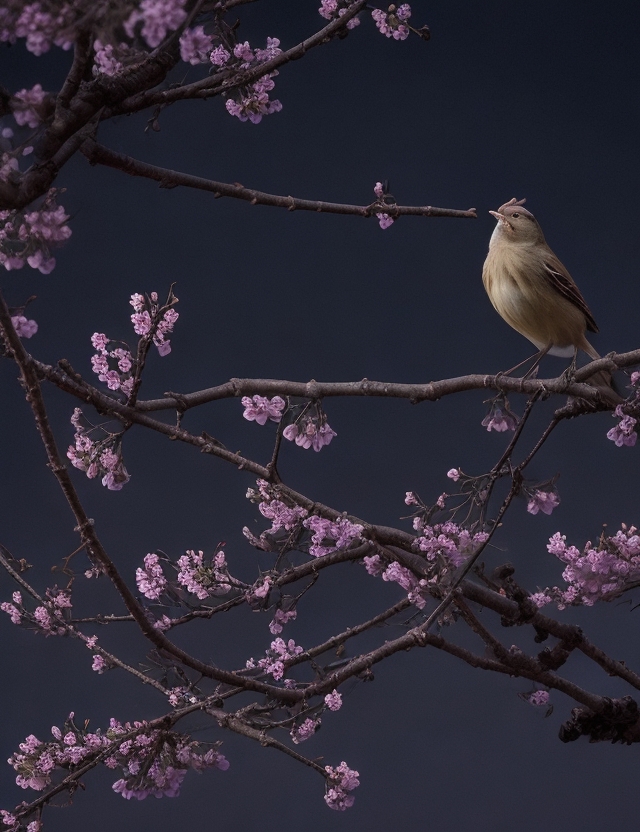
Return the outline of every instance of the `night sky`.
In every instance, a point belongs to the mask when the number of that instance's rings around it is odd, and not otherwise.
[[[28,311],[40,326],[26,349],[50,364],[63,357],[90,379],[91,333],[133,341],[128,300],[132,292],[165,292],[174,281],[180,315],[168,358],[151,355],[141,398],[205,389],[234,377],[419,382],[508,369],[534,350],[499,318],[483,291],[481,269],[495,221],[488,213],[512,197],[526,197],[551,246],[577,282],[601,330],[590,339],[600,354],[639,348],[638,114],[637,3],[416,2],[411,22],[431,27],[431,41],[384,39],[368,18],[345,39],[317,49],[280,70],[274,93],[284,107],[255,126],[228,116],[221,99],[178,103],[162,113],[159,133],[144,131],[148,113],[103,124],[98,137],[108,147],[153,164],[273,193],[363,205],[373,201],[374,182],[387,179],[398,204],[477,209],[478,219],[403,217],[384,232],[375,220],[262,207],[183,188],[170,189],[74,158],[57,181],[74,233],[49,276],[28,269],[0,274],[3,291],[13,306],[37,294]],[[335,766],[343,759],[361,775],[354,808],[343,814],[325,808],[322,778],[290,759],[232,734],[207,732],[208,739],[223,739],[230,770],[187,774],[180,798],[129,803],[111,791],[112,772],[93,771],[69,808],[45,811],[45,830],[214,828],[232,832],[252,828],[317,831],[396,828],[452,830],[629,829],[636,823],[637,747],[559,742],[558,730],[574,703],[554,691],[551,717],[521,701],[529,682],[472,669],[434,650],[414,650],[376,666],[374,682],[345,685],[344,705],[300,751]],[[337,438],[318,455],[286,443],[279,468],[285,482],[310,497],[368,521],[411,530],[404,494],[412,489],[431,504],[450,484],[445,472],[454,466],[476,475],[492,467],[508,440],[481,427],[487,395],[474,391],[415,406],[405,400],[331,399],[324,406]],[[108,552],[130,582],[147,551],[212,550],[223,540],[232,572],[249,581],[270,564],[241,535],[245,524],[258,534],[264,522],[244,495],[253,478],[195,450],[134,427],[125,439],[124,454],[131,481],[121,492],[110,492],[74,471],[73,478]],[[561,424],[532,467],[541,481],[557,473],[561,504],[551,517],[530,515],[518,499],[485,557],[489,569],[509,559],[528,590],[561,582],[562,565],[545,551],[549,536],[559,530],[578,546],[622,522],[638,524],[638,448],[616,448],[605,436],[615,421],[604,413]],[[91,673],[90,655],[77,640],[44,638],[12,626],[4,613],[0,619],[4,659],[2,760],[31,732],[42,738],[72,710],[96,729],[114,716],[122,721],[156,717],[167,710],[162,697],[119,672]],[[30,579],[42,590],[52,582],[50,568],[78,545],[72,517],[50,472],[12,363],[0,362],[2,397],[0,543],[34,565]],[[345,564],[325,573],[287,634],[303,645],[317,642],[402,598],[402,590],[369,577],[358,565]],[[268,617],[244,609],[178,639],[203,659],[234,668],[269,646]],[[239,11],[241,39],[260,45],[275,35],[286,49],[322,26],[317,0],[262,0]],[[262,464],[269,461],[275,429],[244,421],[240,401],[227,399],[187,413],[183,425],[196,434],[204,430]],[[560,613],[561,620],[578,622],[600,648],[640,669],[639,612],[628,602]],[[0,81],[12,91],[38,84],[57,90],[71,59],[58,48],[37,59],[18,44],[0,49]],[[565,668],[571,678],[602,696],[634,692],[575,656]],[[145,661],[145,642],[121,626],[99,631],[104,644],[134,663]],[[45,393],[61,449],[72,441],[71,412],[76,403],[49,387]],[[78,603],[83,610],[122,611],[106,586],[78,582]],[[15,786],[13,769],[3,764],[0,808],[32,797]],[[527,429],[529,449],[562,399],[542,402]],[[513,629],[499,636],[535,653],[530,633]],[[568,362],[548,356],[540,377],[557,377]],[[180,65],[175,78],[195,79],[199,70]],[[1,601],[14,589],[2,575]],[[525,399],[514,395],[511,406],[521,413]]]

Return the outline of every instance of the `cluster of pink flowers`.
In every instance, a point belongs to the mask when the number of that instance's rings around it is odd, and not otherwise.
[[[308,718],[301,723],[291,728],[290,735],[295,744],[299,744],[309,739],[317,731],[321,724],[321,720],[318,718],[314,719]]]
[[[277,488],[272,487],[265,480],[257,479],[257,489],[249,488],[246,495],[252,502],[257,503],[260,513],[267,519],[271,521],[271,527],[263,532],[258,540],[247,528],[243,529],[243,533],[252,543],[260,548],[265,548],[260,544],[264,541],[265,535],[272,535],[283,529],[289,533],[296,528],[307,515],[307,510],[295,505],[288,505],[282,500]]]
[[[103,44],[98,38],[94,42],[94,49],[95,55],[94,60],[93,73],[95,76],[102,74],[109,76],[114,76],[123,69],[123,63],[118,59],[118,55],[115,48],[112,44]],[[121,44],[121,49],[125,48],[125,44]]]
[[[135,377],[132,371],[134,364],[134,359],[129,349],[120,347],[108,350],[106,345],[113,342],[103,333],[95,332],[91,337],[92,346],[98,351],[91,358],[92,371],[97,374],[100,381],[107,384],[110,390],[121,390],[125,395],[130,396],[134,386]]]
[[[13,603],[3,602],[0,606],[0,610],[8,614],[13,624],[37,628],[35,630],[47,636],[67,634],[67,624],[72,606],[70,592],[54,587],[46,590],[46,601],[41,605],[37,606],[32,613],[25,606],[20,592],[14,592],[12,596]]]
[[[161,309],[156,292],[152,292],[147,298],[137,292],[133,294],[129,302],[134,309],[134,313],[131,317],[135,333],[140,336],[144,337],[152,333],[153,341],[158,350],[160,356],[167,356],[171,351],[170,341],[165,337],[171,332],[180,314],[173,308],[166,309],[160,316]]]
[[[163,571],[158,555],[154,553],[149,553],[143,558],[144,568],[137,567],[136,572],[136,583],[140,592],[149,599],[156,600],[162,595],[166,588],[168,583]]]
[[[17,38],[26,38],[26,49],[37,56],[49,51],[52,43],[68,50],[72,44],[70,26],[75,16],[71,4],[54,0],[39,2],[25,3],[18,0],[9,0],[0,10],[0,41],[15,42]]]
[[[317,452],[330,443],[337,434],[329,425],[325,414],[319,402],[314,402],[307,405],[293,423],[288,425],[283,431],[283,437],[290,441],[295,441],[296,445],[305,449],[313,448]]]
[[[264,657],[256,662],[253,658],[247,660],[246,665],[248,669],[260,668],[268,674],[272,675],[274,680],[278,681],[282,679],[285,671],[285,663],[304,652],[303,648],[297,645],[293,639],[289,639],[286,643],[282,638],[278,637],[271,644]]]
[[[185,0],[142,0],[138,9],[135,9],[124,23],[125,32],[129,38],[135,38],[137,25],[141,22],[140,34],[149,47],[155,49],[164,39],[169,31],[173,31],[179,27],[188,16],[184,8]]]
[[[42,113],[41,106],[47,94],[40,84],[36,84],[30,89],[25,88],[15,93],[10,101],[10,105],[14,118],[19,126],[27,126],[33,129],[37,127],[42,120]]]
[[[521,698],[523,699],[533,706],[540,706],[547,705],[549,702],[550,695],[548,691],[542,690],[536,690],[526,694],[521,694]]]
[[[309,554],[314,557],[320,557],[336,551],[348,549],[352,543],[360,538],[364,530],[363,525],[355,524],[345,518],[334,521],[314,515],[303,520],[303,526],[313,533],[309,549]]]
[[[364,556],[363,563],[368,573],[373,576],[381,576],[384,581],[398,583],[407,593],[408,600],[421,610],[425,607],[429,584],[426,579],[417,579],[410,570],[395,561],[389,563],[378,554],[371,556]]]
[[[582,551],[573,546],[567,546],[566,537],[558,532],[551,537],[547,547],[548,551],[567,565],[561,575],[568,585],[566,591],[554,586],[530,596],[538,608],[555,601],[559,610],[571,605],[593,606],[596,601],[618,596],[629,585],[640,580],[640,536],[636,527],[623,525],[614,536],[602,535],[595,549],[589,540]]]
[[[397,40],[404,40],[408,37],[410,32],[406,23],[411,15],[411,10],[410,5],[405,3],[396,8],[392,4],[386,12],[375,8],[371,13],[377,27],[381,33],[387,37],[391,37]]]
[[[278,99],[270,100],[269,95],[275,84],[272,78],[278,75],[278,71],[273,71],[259,78],[254,82],[240,88],[237,94],[237,98],[228,98],[226,102],[226,109],[233,116],[244,122],[248,120],[255,124],[259,123],[264,115],[278,112],[283,108],[281,103]],[[244,70],[270,60],[282,52],[279,39],[267,37],[267,48],[253,50],[248,41],[236,44],[233,50],[234,57],[239,61],[238,68]],[[225,52],[219,49],[210,57],[213,63],[219,66]]]
[[[414,529],[420,533],[414,542],[415,549],[425,554],[427,562],[435,566],[435,574],[439,575],[453,568],[457,568],[466,562],[488,538],[488,533],[483,531],[472,534],[466,529],[451,521],[440,524],[428,525],[419,518],[414,518]]]
[[[255,395],[251,398],[246,396],[241,399],[242,406],[245,408],[243,415],[244,418],[250,421],[254,420],[260,425],[264,425],[268,420],[279,422],[286,404],[280,396],[276,396],[270,399],[259,395]]]
[[[339,710],[342,706],[342,696],[334,689],[331,693],[326,695],[324,699],[325,704],[328,709],[335,712]]]
[[[327,20],[331,20],[343,16],[350,4],[350,0],[321,0],[321,5],[318,11],[321,16]],[[352,29],[361,23],[358,14],[347,22],[346,29]]]
[[[359,772],[348,768],[347,764],[343,761],[340,765],[335,768],[328,766],[324,766],[327,773],[327,784],[328,788],[324,798],[329,808],[340,811],[344,811],[354,805],[355,797],[350,793],[360,785],[359,776]]]
[[[54,740],[44,743],[31,734],[19,746],[19,750],[9,758],[9,762],[18,773],[16,781],[20,787],[43,791],[51,782],[52,774],[56,769],[73,770],[82,763],[108,751],[102,762],[109,769],[120,768],[123,776],[113,784],[113,790],[128,798],[145,799],[149,794],[157,797],[178,795],[180,786],[189,767],[197,771],[213,767],[225,770],[229,767],[228,761],[218,751],[219,744],[213,744],[206,752],[201,744],[175,732],[150,729],[145,722],[121,723],[112,718],[107,732],[89,732],[74,725],[72,712],[62,730],[55,725],[51,730]]]
[[[616,426],[607,432],[607,438],[614,442],[617,447],[627,446],[630,447],[635,446],[638,436],[636,427],[637,419],[624,413],[620,404],[615,409],[613,415],[620,420]],[[640,374],[634,373],[635,376],[639,376]]]
[[[31,338],[38,330],[38,325],[36,321],[32,319],[28,319],[23,315],[11,316],[12,324],[18,336],[22,338]]]
[[[68,447],[67,456],[74,467],[86,473],[87,477],[91,479],[101,476],[102,485],[109,490],[118,491],[131,479],[124,465],[120,449],[120,439],[118,435],[107,434],[105,438],[97,442],[91,439],[89,433],[97,428],[85,427],[81,425],[82,411],[76,407],[70,421],[75,429],[75,444]]]
[[[0,819],[4,825],[5,828],[4,832],[20,832],[24,829],[17,817],[13,814],[5,810],[0,810]],[[37,819],[36,820],[29,822],[26,827],[26,832],[41,832],[42,828],[42,824],[41,820]]]
[[[419,579],[408,569],[396,561],[389,561],[378,554],[363,557],[363,563],[368,573],[373,576],[381,576],[383,580],[398,583],[407,593],[408,600],[419,609],[424,609],[432,585],[440,586],[449,582],[455,570],[466,562],[488,538],[488,534],[484,532],[471,533],[451,520],[441,524],[428,525],[421,517],[414,517],[413,526],[419,533],[412,546],[425,555],[426,576]],[[412,504],[420,504],[412,492],[407,492],[407,500],[416,500]]]
[[[391,215],[385,212],[376,213],[380,228],[384,230],[390,227],[395,221]],[[374,193],[379,201],[383,201],[385,194],[385,189],[383,183],[377,181],[374,187]]]
[[[273,635],[277,635],[283,631],[283,627],[291,620],[295,620],[297,617],[297,610],[295,609],[287,610],[277,609],[274,617],[269,626],[270,631]]]
[[[68,240],[72,232],[66,222],[69,218],[62,206],[55,206],[55,192],[51,191],[40,209],[24,213],[12,210],[0,211],[0,263],[6,270],[21,269],[25,263],[44,274],[49,274],[55,266],[56,262],[50,255],[50,247]]]
[[[213,43],[213,38],[209,35],[205,33],[203,26],[196,26],[198,27],[185,29],[180,38],[180,52],[182,60],[193,65],[209,62]]]
[[[222,595],[228,593],[232,587],[224,551],[218,549],[209,562],[205,561],[204,555],[202,551],[189,550],[178,559],[178,572],[177,579],[179,584],[183,586],[200,600],[204,600],[213,595]]]
[[[535,515],[541,512],[545,514],[550,515],[555,508],[560,504],[560,498],[555,488],[550,488],[549,490],[535,489],[529,492],[530,496],[527,506],[527,511],[532,514]]]

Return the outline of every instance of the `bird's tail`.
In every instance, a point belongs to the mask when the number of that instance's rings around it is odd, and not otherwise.
[[[608,371],[604,370],[596,373],[587,379],[586,382],[598,389],[604,401],[611,406],[616,406],[625,400],[619,393],[616,388],[615,383],[611,375]],[[595,360],[601,357],[591,344],[584,338],[581,347],[585,353]]]

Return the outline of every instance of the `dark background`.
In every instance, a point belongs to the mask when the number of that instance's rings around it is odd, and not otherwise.
[[[635,3],[418,2],[411,22],[430,25],[433,40],[387,41],[367,18],[345,41],[334,42],[281,69],[274,92],[284,109],[256,126],[229,117],[221,100],[177,104],[161,115],[161,133],[143,133],[147,114],[103,125],[99,137],[110,147],[155,164],[275,193],[360,204],[371,202],[375,180],[389,179],[398,203],[478,209],[478,220],[403,218],[383,232],[374,220],[256,207],[185,189],[167,190],[75,158],[57,182],[68,189],[60,201],[72,215],[73,235],[49,277],[27,269],[1,275],[10,304],[38,294],[28,313],[41,327],[27,348],[46,362],[64,357],[88,376],[93,331],[133,342],[127,299],[132,292],[164,291],[175,280],[180,314],[169,358],[151,357],[142,397],[205,388],[235,376],[330,380],[429,381],[474,372],[502,371],[528,355],[532,346],[500,320],[487,299],[479,276],[494,222],[488,213],[513,196],[526,197],[549,242],[577,281],[602,331],[592,339],[600,353],[638,348],[638,106],[637,39],[640,11]],[[336,766],[342,759],[362,774],[354,808],[343,814],[325,808],[321,779],[293,761],[241,738],[221,734],[231,769],[187,776],[180,798],[130,804],[111,792],[112,772],[92,772],[70,809],[46,811],[47,830],[186,828],[348,830],[408,826],[448,830],[599,830],[636,824],[637,748],[560,742],[556,736],[573,703],[553,692],[550,718],[518,698],[530,684],[473,670],[435,651],[415,651],[376,667],[374,683],[345,688],[345,704],[300,751]],[[280,469],[286,482],[309,496],[369,521],[409,528],[403,492],[415,489],[430,503],[451,484],[444,474],[454,465],[476,475],[492,466],[508,438],[482,430],[483,395],[474,391],[416,407],[404,401],[329,400],[325,409],[338,438],[319,454],[285,446]],[[240,533],[243,525],[264,529],[244,495],[251,478],[189,448],[134,428],[125,440],[125,461],[133,479],[120,494],[73,474],[108,552],[131,581],[146,552],[161,549],[175,558],[188,547],[210,551],[223,539],[233,572],[253,581],[259,559]],[[489,567],[510,559],[528,589],[560,582],[561,565],[545,551],[548,537],[559,529],[576,546],[623,522],[638,522],[637,449],[617,448],[605,438],[612,416],[600,414],[560,426],[532,467],[541,481],[560,471],[560,506],[551,517],[532,517],[518,500],[486,559]],[[41,739],[72,710],[95,729],[113,716],[121,720],[156,717],[167,707],[160,697],[116,670],[100,676],[90,671],[90,654],[75,640],[37,637],[13,626],[3,614],[3,759],[32,731]],[[2,362],[2,543],[35,566],[31,578],[41,590],[53,581],[49,568],[77,546],[72,518],[48,469],[12,364]],[[324,577],[286,633],[305,647],[399,599],[400,590],[369,578],[361,567],[344,565]],[[202,658],[235,668],[269,646],[268,617],[243,610],[180,638]],[[241,36],[256,46],[275,35],[286,49],[321,26],[316,0],[264,2],[241,10]],[[243,421],[238,400],[215,403],[187,415],[184,424],[266,463],[275,431]],[[561,614],[563,620],[580,622],[599,646],[638,669],[638,614],[626,603]],[[0,51],[2,82],[14,91],[38,83],[57,90],[71,57],[57,49],[36,59],[20,44]],[[632,692],[575,656],[565,670],[590,691],[615,696]],[[77,585],[79,609],[120,610],[107,588],[84,580]],[[135,663],[144,660],[144,642],[113,629],[100,631],[101,642]],[[72,440],[71,400],[46,390],[61,448]],[[5,766],[0,804],[8,809],[29,795],[15,787],[13,770]],[[540,406],[525,436],[530,448],[558,402],[556,398]],[[505,642],[536,650],[528,632],[501,631]],[[546,358],[541,375],[556,376],[565,367],[564,359]],[[14,589],[3,577],[2,600]]]

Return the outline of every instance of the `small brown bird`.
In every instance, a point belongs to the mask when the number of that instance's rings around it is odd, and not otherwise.
[[[582,350],[594,359],[601,357],[585,337],[585,331],[598,332],[597,325],[581,293],[567,270],[547,244],[540,226],[534,216],[522,206],[525,201],[513,198],[497,211],[489,211],[498,221],[490,241],[488,254],[483,267],[483,283],[494,308],[509,325],[533,343],[540,350],[533,367],[548,352],[553,355],[574,358],[569,368],[574,369],[578,350]],[[611,375],[604,370],[591,377],[589,382],[598,388],[609,405],[623,401],[611,386]]]

